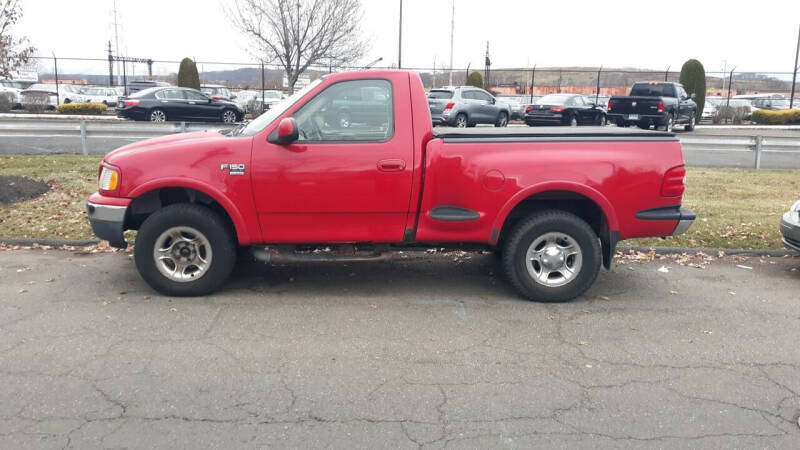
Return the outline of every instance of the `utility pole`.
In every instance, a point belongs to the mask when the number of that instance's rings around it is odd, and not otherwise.
[[[108,51],[109,73],[109,86],[114,86],[114,82],[113,59],[112,49],[110,39],[108,42]]]
[[[454,0],[452,1],[451,20],[451,28],[450,51],[449,74],[449,81],[448,85],[451,86],[453,85],[452,77],[453,65],[453,57],[454,35]]]
[[[399,27],[398,48],[398,69],[402,69],[402,26],[403,4],[403,0],[400,0],[399,5],[400,8],[399,13]]]
[[[434,57],[433,66],[432,88],[433,89],[437,88],[436,87],[436,57]]]
[[[116,0],[113,3],[113,14],[114,28],[115,50],[116,54],[119,58],[120,55],[119,50],[118,25],[118,22],[116,4]],[[120,74],[122,71],[118,65],[117,73]],[[119,61],[118,64],[122,64]]]
[[[725,74],[727,73],[727,60],[723,60],[723,69],[722,78],[722,90],[724,93],[725,89],[726,83],[726,78]]]
[[[798,67],[799,69],[798,63],[798,58],[800,55],[800,27],[798,33],[798,38],[796,54],[795,62],[794,66],[792,84],[790,100],[790,104],[789,108],[792,109],[793,105],[796,83]]]
[[[490,84],[490,71],[491,63],[489,49],[489,40],[486,44],[485,65],[484,87],[488,92]]]

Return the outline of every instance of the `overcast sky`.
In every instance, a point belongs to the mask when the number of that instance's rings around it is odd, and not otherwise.
[[[455,0],[454,67],[482,68],[487,39],[494,68],[545,66],[583,66],[630,67],[663,70],[668,66],[677,71],[686,59],[694,57],[704,64],[707,72],[721,71],[724,65],[743,71],[791,72],[800,20],[800,0],[762,0],[758,2],[679,0],[656,2],[617,0],[613,1]],[[222,5],[231,0],[117,0],[121,52],[136,57],[176,61],[187,55],[201,61],[248,62],[254,60],[247,52],[247,44],[226,19]],[[108,39],[113,41],[112,0],[23,0],[24,16],[15,29],[15,34],[27,35],[42,55],[105,58]],[[404,0],[403,67],[447,66],[449,62],[451,0]],[[362,0],[365,9],[362,31],[373,45],[363,63],[383,56],[382,66],[397,62],[399,0]],[[64,71],[103,70],[102,63],[89,66],[64,62]],[[212,71],[222,67],[203,67]]]

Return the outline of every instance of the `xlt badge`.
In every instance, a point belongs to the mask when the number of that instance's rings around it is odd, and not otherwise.
[[[231,164],[225,163],[220,165],[220,169],[223,171],[228,170],[229,175],[236,176],[245,175],[245,164]]]

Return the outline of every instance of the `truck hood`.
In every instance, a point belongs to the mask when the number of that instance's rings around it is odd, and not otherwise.
[[[203,131],[184,133],[177,133],[159,137],[144,140],[129,144],[119,148],[107,154],[104,160],[110,164],[120,166],[129,158],[134,157],[146,156],[150,158],[158,157],[161,153],[168,154],[172,154],[183,149],[190,148],[199,151],[206,147],[213,147],[222,142],[231,139],[215,130],[205,130]]]

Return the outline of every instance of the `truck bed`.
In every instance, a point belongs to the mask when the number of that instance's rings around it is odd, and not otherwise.
[[[615,127],[597,127],[534,127],[490,128],[486,127],[465,129],[438,127],[433,129],[433,136],[449,143],[468,142],[531,142],[604,141],[677,141],[674,133]]]

